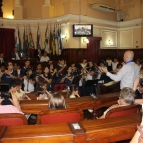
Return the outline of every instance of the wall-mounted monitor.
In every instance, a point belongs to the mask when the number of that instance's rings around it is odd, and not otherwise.
[[[93,25],[91,24],[74,24],[73,27],[73,37],[89,37],[93,36]]]

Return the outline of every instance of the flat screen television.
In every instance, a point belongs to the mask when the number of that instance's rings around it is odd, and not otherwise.
[[[93,36],[93,25],[91,24],[74,24],[73,27],[73,37],[89,37]]]

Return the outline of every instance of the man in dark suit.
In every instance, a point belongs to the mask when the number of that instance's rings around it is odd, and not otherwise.
[[[40,50],[42,49],[40,47],[36,47],[38,48],[34,50],[34,57],[38,59],[40,62],[40,59],[43,54],[44,50]]]
[[[15,60],[16,58],[16,60],[20,60],[21,59],[21,55],[17,48],[14,48],[14,50],[11,54],[11,58]]]
[[[0,55],[0,65],[5,66],[6,64],[6,58],[5,60],[4,56],[2,52]]]

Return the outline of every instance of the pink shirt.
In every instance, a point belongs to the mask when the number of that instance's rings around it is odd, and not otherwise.
[[[16,113],[25,114],[21,112],[15,107],[16,106],[11,105],[0,105],[0,114],[9,113]]]

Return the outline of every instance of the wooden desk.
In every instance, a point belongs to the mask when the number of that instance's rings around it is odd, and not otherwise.
[[[119,141],[129,139],[131,139],[137,129],[137,125],[139,125],[141,121],[141,116],[137,114],[133,114],[133,115],[124,116],[120,117],[106,118],[107,119],[90,120],[82,121],[81,123],[83,127],[84,127],[86,132],[79,135],[80,134],[73,134],[70,129],[67,123],[58,124],[46,125],[38,125],[14,126],[8,127],[3,136],[1,140],[1,143],[27,143],[31,142],[36,143],[48,143],[46,142],[53,143],[102,143],[106,143]]]
[[[109,93],[118,92],[120,91],[120,82],[116,82],[112,81],[111,82],[101,85],[101,94],[105,94]]]
[[[94,108],[95,105],[99,105],[100,104],[100,100],[98,99],[99,98],[95,99],[90,96],[84,96],[86,97],[74,98],[65,98],[66,103],[69,108],[79,108],[83,110],[87,109],[91,109]],[[33,113],[37,114],[41,111],[43,110],[47,110],[48,108],[48,100],[24,100],[20,102],[20,104],[21,108],[24,113]]]
[[[137,125],[139,125],[141,121],[141,116],[137,114],[132,114],[132,115],[116,117],[109,118],[103,119],[93,120],[89,121],[89,120],[81,122],[83,126],[86,130],[86,142],[89,143],[106,143],[113,142],[130,139],[132,138],[134,134],[137,129]]]
[[[118,96],[120,93],[118,92],[114,92],[116,93],[112,93],[99,95],[96,96],[100,99],[101,103],[101,105],[100,103],[98,107],[97,105],[93,108],[96,109],[103,107],[108,107],[114,104],[117,104]]]
[[[2,138],[7,128],[6,126],[0,126],[0,140]]]
[[[14,126],[8,127],[2,139],[1,138],[1,143],[35,143],[66,143],[73,142],[73,135],[70,130],[70,129],[67,124],[68,123],[61,123],[63,124],[41,125],[35,125],[19,126]]]
[[[107,107],[112,105],[116,103],[118,98],[119,92],[116,93],[106,94],[105,94],[97,96],[97,98],[96,99],[91,97],[92,96],[88,96],[77,98],[65,98],[66,104],[69,106],[67,107],[74,108],[80,108],[82,110],[88,109],[92,109],[94,108],[95,110],[101,107],[107,106]],[[23,112],[29,114],[27,113],[32,113],[37,114],[41,111],[43,110],[47,110],[48,108],[48,100],[24,100],[20,102],[21,108]]]

